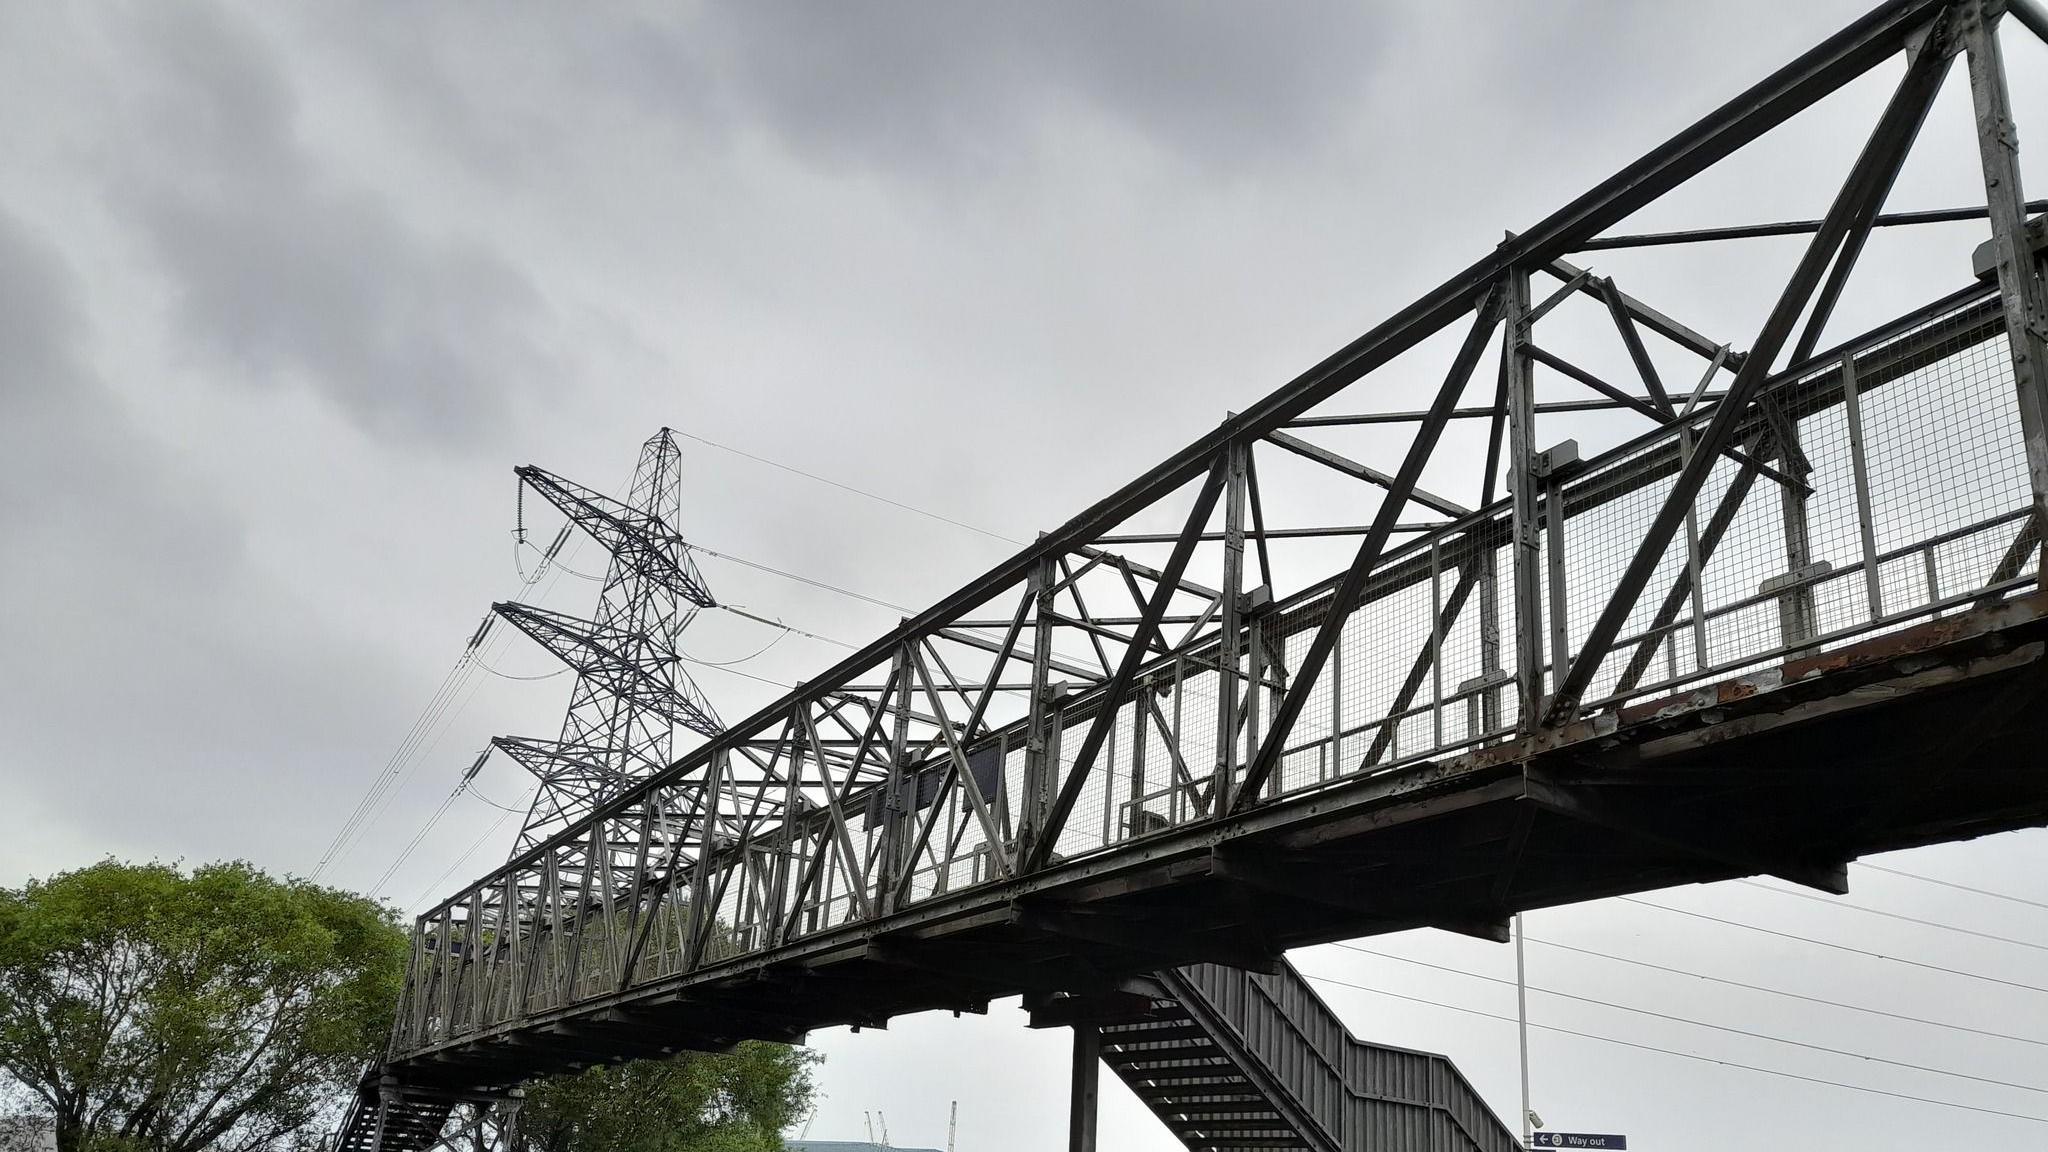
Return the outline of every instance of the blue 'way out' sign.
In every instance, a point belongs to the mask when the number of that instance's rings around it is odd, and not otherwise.
[[[1532,1146],[1536,1148],[1563,1148],[1625,1150],[1628,1144],[1624,1135],[1538,1131],[1533,1134]]]

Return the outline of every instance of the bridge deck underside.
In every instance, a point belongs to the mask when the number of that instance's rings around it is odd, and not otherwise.
[[[1760,873],[1842,891],[1845,862],[1861,855],[2048,823],[2048,774],[2039,751],[2048,737],[2048,594],[1986,606],[1562,727],[1537,740],[1505,741],[1453,759],[1410,765],[1218,821],[1179,828],[1112,854],[1071,861],[1018,881],[980,886],[882,919],[481,1032],[416,1053],[396,1066],[411,1085],[479,1088],[633,1056],[725,1047],[741,1039],[793,1040],[820,1026],[882,1024],[895,1015],[942,1009],[981,1011],[991,999],[1031,991],[1113,990],[1133,974],[1202,961],[1258,968],[1286,948],[1426,926],[1496,936],[1512,911]]]

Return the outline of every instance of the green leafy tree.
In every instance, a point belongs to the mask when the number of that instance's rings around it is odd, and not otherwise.
[[[752,1041],[724,1054],[689,1053],[668,1059],[636,1061],[530,1084],[519,1121],[521,1152],[782,1152],[781,1131],[808,1109],[814,1094],[813,1072],[819,1057],[806,1049]]]
[[[305,1146],[385,1040],[403,969],[407,939],[388,910],[365,898],[296,880],[275,880],[242,863],[211,864],[188,873],[166,865],[132,865],[109,861],[15,889],[0,889],[0,1086],[0,1112],[34,1112],[54,1122],[60,1152],[256,1152]]]

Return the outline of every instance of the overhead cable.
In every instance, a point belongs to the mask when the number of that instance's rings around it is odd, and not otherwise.
[[[1795,891],[1745,878],[1738,883],[1780,895],[1808,900],[1836,908],[1937,929],[1986,940],[2048,952],[2048,945],[1963,927],[1904,914],[1877,909],[1811,893]]]
[[[1922,1096],[1722,1059],[1563,1027],[1529,1021],[1527,1027],[1580,1038],[1813,1084],[1836,1087],[1868,1094],[2048,1125],[2048,1117],[2001,1110],[1931,1097]],[[1516,1017],[1370,987],[1335,978],[1304,973],[1304,977],[1315,982],[1510,1023],[1520,1023]]]
[[[1917,968],[2048,995],[2048,986],[2031,984],[1899,957],[1750,924],[1745,922],[1674,907],[1632,897],[1615,897],[1620,901],[1679,915],[1818,946],[1865,956]]]
[[[1618,963],[1815,1004],[1848,1010],[1880,1017],[2018,1043],[2048,1047],[2048,1039],[2028,1037],[1982,1029],[1956,1023],[1911,1016],[1871,1007],[1826,999],[1778,988],[1710,975],[1689,969],[1668,966],[1598,950],[1584,948],[1526,935],[1522,938],[1528,943]]]
[[[821,476],[811,472],[714,441],[686,431],[675,430],[675,434],[715,449],[733,454],[796,475],[918,515],[1013,545],[1023,546],[1026,542],[863,489]]]
[[[2007,1081],[1802,1041],[1774,1034],[1725,1025],[1526,984],[1527,990],[1559,998],[1677,1023],[1900,1068],[2034,1093],[2048,1094],[2048,1089],[2018,1082]],[[1517,981],[1342,943],[1338,947],[1363,954],[1511,987],[1517,987]]]
[[[1858,861],[1855,866],[1873,871],[2035,908],[2048,910],[2048,903],[1994,890],[1969,885],[1884,866]]]

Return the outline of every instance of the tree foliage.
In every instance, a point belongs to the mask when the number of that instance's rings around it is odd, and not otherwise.
[[[406,942],[389,911],[365,898],[295,880],[275,880],[242,863],[213,864],[185,873],[174,867],[106,862],[12,890],[0,889],[0,1081],[13,1081],[0,1110],[24,1107],[54,1120],[61,1152],[255,1152],[301,1145],[383,1045],[402,974]]]
[[[635,1061],[529,1085],[519,1121],[521,1152],[782,1152],[780,1132],[809,1108],[814,1089],[812,1076],[818,1057],[808,1050],[770,1043],[744,1043],[728,1054],[689,1053],[668,1059]]]

